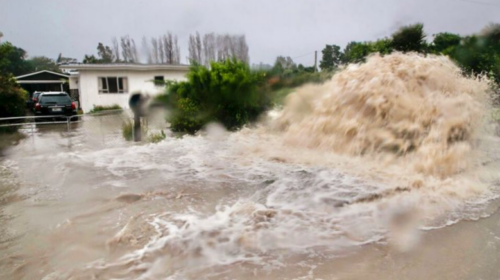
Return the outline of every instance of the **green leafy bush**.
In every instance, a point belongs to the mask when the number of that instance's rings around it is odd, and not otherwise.
[[[188,98],[178,98],[175,103],[176,107],[175,112],[170,119],[171,127],[172,131],[193,133],[200,129],[206,122],[205,119],[207,119],[206,114],[202,114],[198,105],[192,100]]]
[[[265,74],[261,72],[252,72],[246,63],[235,60],[227,60],[223,62],[212,62],[210,69],[200,65],[193,65],[187,76],[188,80],[183,82],[169,82],[169,101],[167,102],[173,111],[169,119],[172,131],[194,133],[206,124],[213,121],[223,124],[227,129],[234,130],[249,122],[254,121],[270,104],[270,99],[267,92],[260,87],[265,83]]]
[[[5,75],[0,75],[0,118],[24,116],[26,111],[27,92],[20,88],[15,79],[10,73]],[[16,131],[18,127],[11,127],[7,128],[1,128],[0,130],[7,132]],[[2,122],[2,124],[6,124],[8,122]],[[19,122],[14,120],[11,122]]]
[[[460,35],[451,33],[443,32],[445,33],[440,33],[436,34],[431,45],[430,46],[430,51],[435,54],[442,54],[449,55],[452,51],[453,53],[454,48],[460,45],[462,39]]]
[[[0,75],[0,117],[11,117],[24,116],[26,107],[27,94],[24,90],[20,88],[15,79],[12,75]]]
[[[93,109],[88,112],[90,113],[95,113],[103,111],[113,110],[117,110],[122,109],[122,107],[116,104],[112,105],[103,106],[99,105],[93,105]]]

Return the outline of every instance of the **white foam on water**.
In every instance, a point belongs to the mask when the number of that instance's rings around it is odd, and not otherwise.
[[[316,165],[276,160],[272,155],[268,158],[252,151],[242,157],[241,141],[248,141],[247,130],[214,143],[211,138],[200,136],[187,136],[182,139],[169,139],[157,145],[110,149],[80,156],[84,160],[121,177],[130,172],[161,172],[170,180],[183,180],[195,185],[205,184],[199,188],[209,192],[210,188],[206,183],[226,183],[233,188],[251,188],[257,190],[251,194],[221,203],[213,212],[206,213],[190,208],[180,213],[159,213],[149,218],[148,223],[155,228],[156,233],[144,248],[129,253],[116,262],[101,264],[89,269],[98,271],[119,270],[136,271],[144,269],[143,280],[153,275],[179,275],[171,279],[182,279],[186,274],[242,263],[257,265],[269,269],[279,269],[288,264],[282,259],[294,254],[312,257],[331,257],[340,256],[364,244],[389,241],[403,250],[417,241],[414,229],[446,226],[452,218],[476,213],[467,209],[467,201],[460,196],[446,194],[452,184],[435,179],[445,187],[440,189],[412,188],[405,185],[401,188],[391,180],[372,180],[371,176],[361,177],[357,171],[349,172],[346,166],[329,165],[326,161]],[[485,205],[492,199],[491,195],[470,198],[471,205]],[[398,217],[403,217],[407,224],[399,225]],[[260,137],[253,145],[262,145],[264,140]],[[263,146],[272,146],[276,142],[270,141]],[[329,157],[328,153],[322,152],[322,156]],[[130,160],[125,160],[132,155],[136,156]],[[134,279],[136,276],[122,279]]]
[[[393,54],[384,57],[372,56],[366,64],[349,66],[323,85],[303,87],[290,96],[283,110],[272,114],[273,119],[255,128],[228,133],[215,126],[210,126],[203,135],[167,139],[157,144],[133,146],[109,147],[96,151],[78,151],[56,154],[52,160],[54,164],[69,157],[75,166],[90,167],[104,180],[99,187],[111,186],[123,189],[155,176],[165,184],[195,188],[202,197],[218,189],[236,191],[230,197],[220,196],[210,212],[199,206],[207,201],[192,202],[180,211],[159,211],[144,218],[153,230],[147,243],[140,249],[131,249],[117,259],[104,259],[91,263],[84,269],[105,278],[122,279],[197,279],[217,275],[231,266],[252,266],[264,270],[280,269],[298,263],[286,261],[295,256],[305,259],[332,258],[346,254],[363,245],[380,242],[403,251],[412,250],[418,243],[420,230],[439,228],[463,219],[476,219],[489,215],[488,205],[498,197],[498,179],[491,165],[499,161],[491,156],[497,154],[498,139],[490,134],[485,117],[489,109],[487,97],[488,85],[487,80],[462,77],[458,68],[445,57]]]

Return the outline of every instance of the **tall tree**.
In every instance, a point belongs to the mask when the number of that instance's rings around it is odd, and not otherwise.
[[[249,64],[249,49],[244,35],[217,34],[211,33],[205,34],[202,38],[198,32],[194,35],[190,35],[188,46],[189,54],[188,59],[192,62],[204,65],[208,67],[212,61],[223,61],[234,58],[245,63]]]
[[[98,52],[98,56],[99,56],[102,63],[111,63],[116,61],[116,59],[115,54],[114,54],[112,49],[108,46],[106,46],[99,42],[97,48]]]
[[[151,40],[152,50],[152,59],[153,63],[159,63],[160,59],[159,46],[158,40],[156,38],[152,38]]]
[[[352,41],[347,44],[343,51],[344,55],[342,57],[342,62],[343,64],[356,63],[361,62],[368,53],[368,52],[359,52],[360,46],[364,43]]]
[[[180,49],[178,45],[178,41],[177,36],[171,34],[173,33],[169,32],[168,33],[161,36],[160,36],[159,40],[160,44],[160,54],[161,58],[160,59],[161,63],[170,64],[180,64]]]
[[[94,55],[85,55],[84,60],[83,58],[83,63],[95,64],[106,63],[111,63],[118,62],[116,54],[112,48],[103,44],[99,42],[97,47],[97,51],[98,57]],[[58,60],[58,62],[61,58],[61,54]]]
[[[216,55],[217,45],[217,41],[215,33],[208,33],[203,36],[203,63],[201,63],[207,67],[208,67],[210,62],[215,61],[216,61],[217,57]]]
[[[115,36],[112,40],[113,48],[113,52],[115,57],[115,61],[118,62],[122,61],[121,60],[120,50],[120,46],[118,41],[116,37]]]
[[[164,46],[164,42],[161,37],[158,40],[158,55],[159,59],[157,63],[161,63],[161,64],[165,63],[165,57]]]
[[[93,55],[85,55],[83,60],[82,62],[86,64],[95,64],[100,63],[100,60]]]
[[[489,40],[495,41],[496,43],[500,43],[500,23],[491,23],[481,30],[480,35],[488,39]]]
[[[62,53],[59,53],[58,57],[56,61],[57,64],[64,64],[73,63],[77,63],[77,59],[68,57],[63,57]]]
[[[463,37],[461,44],[454,48],[450,55],[468,74],[486,74],[500,85],[500,41],[487,36],[475,35]]]
[[[401,28],[396,32],[392,36],[392,41],[391,45],[394,50],[404,52],[427,52],[427,45],[425,40],[426,36],[423,29],[425,27],[420,23],[411,25],[405,26]]]
[[[393,42],[391,39],[387,38],[382,38],[384,39],[379,39],[372,43],[371,42],[371,46],[372,52],[376,52],[382,55],[388,54],[392,53],[393,49]]]
[[[26,61],[27,55],[26,51],[13,45],[9,42],[5,42],[0,45],[0,75],[6,75],[7,73],[11,73],[16,76],[28,73],[32,71],[31,65]]]
[[[276,59],[274,64],[271,70],[271,74],[274,75],[278,76],[285,77],[289,76],[296,72],[297,66],[291,57],[279,56]]]
[[[149,43],[146,37],[144,36],[143,35],[142,42],[142,53],[146,55],[147,63],[151,64],[152,63],[153,63],[152,49],[150,48]]]
[[[336,45],[326,45],[326,46],[322,51],[322,59],[320,62],[319,67],[320,67],[322,71],[331,71],[337,68],[338,68],[342,61],[342,58],[343,54],[341,51],[340,47]]]
[[[245,35],[240,35],[235,38],[235,42],[233,42],[234,47],[234,51],[233,55],[239,59],[239,60],[244,62],[248,64],[250,63],[249,53],[249,49],[248,44],[247,44]]]
[[[188,59],[191,63],[196,63],[200,64],[203,63],[202,40],[201,42],[201,39],[200,35],[197,31],[195,35],[190,35],[188,43],[188,50],[189,54]]]
[[[120,39],[121,52],[122,56],[122,60],[125,62],[134,63],[139,62],[138,57],[138,55],[136,45],[134,39],[130,38],[130,36],[126,35],[127,36],[122,36]]]
[[[276,59],[274,66],[276,68],[287,69],[291,69],[296,67],[296,65],[291,57],[278,56]]]
[[[432,52],[437,54],[441,53],[448,54],[454,50],[451,49],[453,49],[460,44],[462,39],[460,35],[444,32],[446,33],[440,33],[436,34],[431,45],[430,44],[430,49]]]
[[[44,56],[35,56],[37,57],[33,57],[26,61],[31,65],[31,68],[35,71],[47,70],[55,72],[60,72],[59,66],[56,64],[54,60]]]

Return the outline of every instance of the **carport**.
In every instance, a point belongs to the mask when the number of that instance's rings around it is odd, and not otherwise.
[[[36,72],[27,74],[16,77],[16,79],[22,88],[29,92],[31,98],[34,91],[43,91],[41,92],[50,91],[60,91],[69,92],[69,87],[68,83],[69,75],[54,72],[46,70]]]

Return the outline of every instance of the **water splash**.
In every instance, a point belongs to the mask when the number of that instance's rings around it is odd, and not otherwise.
[[[288,97],[284,110],[274,125],[285,133],[286,142],[295,145],[327,150],[349,155],[391,155],[396,162],[412,167],[415,171],[444,178],[465,170],[471,163],[469,159],[475,151],[474,146],[482,129],[485,115],[489,112],[488,103],[489,83],[486,79],[464,77],[458,67],[448,57],[440,56],[395,53],[385,56],[374,55],[363,64],[349,66],[336,75],[328,82],[320,86],[311,85],[300,89]]]
[[[418,243],[421,230],[444,227],[463,219],[477,219],[491,213],[487,207],[500,191],[490,188],[497,178],[490,165],[500,161],[490,156],[500,154],[498,140],[489,134],[487,126],[489,84],[485,79],[463,77],[457,67],[446,57],[393,54],[384,57],[372,56],[365,64],[348,66],[323,85],[305,86],[290,95],[285,106],[276,118],[257,127],[229,133],[216,126],[208,127],[204,135],[169,138],[156,145],[114,146],[96,150],[82,150],[31,158],[48,161],[44,176],[57,175],[52,167],[67,166],[68,178],[78,170],[87,170],[86,184],[95,184],[95,189],[115,189],[119,191],[106,204],[80,218],[73,216],[73,225],[59,228],[63,232],[78,225],[77,220],[100,221],[109,212],[108,220],[115,222],[113,213],[119,209],[128,210],[111,230],[103,230],[106,240],[98,240],[109,253],[102,258],[70,271],[61,269],[60,278],[147,279],[239,279],[270,278],[291,279],[300,275],[311,275],[315,267],[331,263],[333,258],[350,254],[368,244],[390,244],[397,251],[413,250]]]

